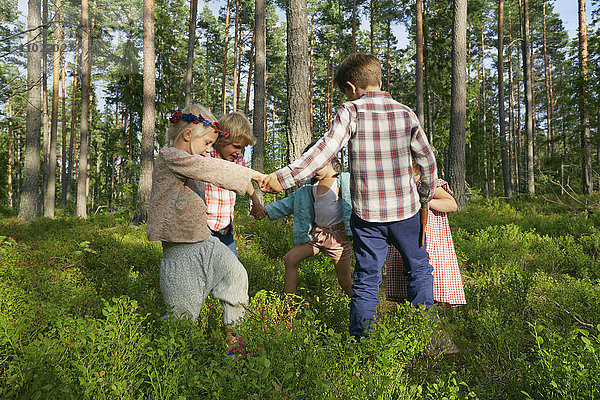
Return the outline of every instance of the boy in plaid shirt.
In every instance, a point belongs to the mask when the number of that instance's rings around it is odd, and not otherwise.
[[[205,198],[207,206],[207,224],[213,235],[229,248],[236,256],[238,255],[233,234],[233,222],[236,193],[205,182]],[[228,137],[218,138],[210,152],[210,157],[226,160],[245,167],[243,154],[246,146],[255,144],[255,140],[252,133],[252,126],[244,114],[239,112],[232,112],[220,118],[218,123],[221,128],[229,133]],[[247,193],[252,199],[252,208],[250,214],[258,218],[264,218],[266,212],[255,192],[251,182],[247,189]]]
[[[421,203],[426,204],[432,198],[437,182],[437,169],[434,155],[416,115],[410,108],[392,99],[389,93],[381,91],[381,65],[375,56],[363,54],[352,54],[341,63],[333,80],[349,100],[339,108],[331,129],[303,156],[291,164],[269,175],[260,187],[265,191],[279,192],[306,180],[325,165],[348,143],[351,198],[353,211],[351,219],[355,257],[354,282],[350,310],[350,334],[359,339],[365,335],[376,315],[379,287],[382,280],[381,270],[390,244],[394,245],[406,259],[409,273],[408,298],[413,305],[433,306],[433,271],[425,246],[419,248],[419,234],[421,227],[419,213]],[[412,172],[411,158],[415,160],[421,172],[421,187],[418,191]]]

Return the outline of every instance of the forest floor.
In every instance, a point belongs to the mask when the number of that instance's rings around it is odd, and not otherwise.
[[[25,223],[8,216],[0,218],[0,398],[13,399],[282,399],[529,399],[585,399],[600,398],[600,196],[576,199],[539,197],[505,202],[499,199],[469,199],[467,209],[449,216],[468,305],[440,310],[441,325],[460,349],[458,355],[430,357],[422,351],[434,327],[418,309],[381,300],[378,318],[369,338],[357,344],[348,335],[349,300],[340,289],[330,260],[320,254],[300,264],[298,295],[291,303],[281,296],[283,285],[283,256],[292,246],[291,221],[256,221],[244,215],[242,201],[236,219],[236,237],[240,260],[248,270],[251,304],[236,334],[244,340],[235,358],[226,355],[226,339],[219,302],[209,295],[197,322],[164,320],[165,309],[158,281],[161,246],[147,241],[144,227],[129,223],[129,213],[95,215],[86,220],[62,217]]]

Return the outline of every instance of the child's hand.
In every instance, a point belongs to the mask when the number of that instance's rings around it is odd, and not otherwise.
[[[262,184],[259,185],[262,191],[265,192],[275,193],[279,193],[284,190],[283,189],[283,188],[279,182],[275,173],[271,173],[263,180]]]
[[[254,217],[255,219],[260,220],[264,219],[267,215],[266,209],[265,208],[262,204],[258,203],[253,203],[251,211],[250,210],[250,215]]]
[[[251,179],[255,181],[259,187],[262,187],[264,180],[269,176],[257,171],[254,171],[253,175],[252,175]]]

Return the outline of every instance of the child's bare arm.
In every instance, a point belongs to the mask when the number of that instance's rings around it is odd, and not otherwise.
[[[434,192],[434,197],[429,203],[430,208],[437,211],[442,212],[454,212],[458,210],[457,204],[454,198],[445,190],[441,187],[437,187]]]
[[[253,184],[249,182],[247,193],[251,199],[252,203],[252,207],[250,211],[250,215],[259,220],[264,219],[267,215],[265,208],[256,194]]]

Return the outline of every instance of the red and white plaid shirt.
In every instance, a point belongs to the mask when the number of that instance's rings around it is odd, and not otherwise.
[[[391,222],[403,220],[411,217],[417,213],[420,207],[420,198],[432,199],[437,180],[437,169],[434,155],[416,115],[410,108],[396,101],[386,92],[366,92],[357,100],[344,103],[338,111],[331,129],[308,151],[293,163],[275,172],[282,188],[289,188],[306,180],[323,167],[348,143],[349,159],[351,179],[350,186],[353,211],[363,220],[371,222]],[[412,157],[420,167],[423,185],[419,193],[414,180],[411,163]]]
[[[205,183],[205,199],[207,206],[206,214],[208,227],[214,231],[218,231],[227,227],[233,222],[234,214],[234,210],[236,199],[236,193],[213,185],[209,183]],[[243,155],[234,161],[237,164],[245,167]],[[210,152],[210,157],[219,158],[217,153],[213,148]]]

